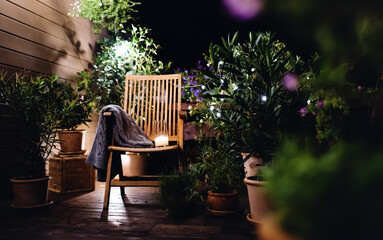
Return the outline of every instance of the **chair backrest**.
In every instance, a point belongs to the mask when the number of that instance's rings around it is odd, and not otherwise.
[[[179,116],[179,112],[181,109],[181,89],[182,79],[181,74],[172,74],[168,75],[126,75],[125,88],[124,109],[136,122],[146,134],[150,140],[154,141],[157,133],[153,133],[153,127],[156,123],[165,122],[168,130],[169,141],[175,141],[179,142],[180,128],[179,124],[183,124]]]

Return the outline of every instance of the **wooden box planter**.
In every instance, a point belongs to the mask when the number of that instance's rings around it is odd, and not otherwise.
[[[59,193],[64,193],[84,191],[93,191],[95,188],[95,172],[92,167],[86,164],[85,161],[87,156],[83,154],[71,155],[62,155],[57,155],[49,159],[49,174],[52,178],[49,190]]]

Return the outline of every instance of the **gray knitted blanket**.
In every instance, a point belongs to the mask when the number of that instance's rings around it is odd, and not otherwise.
[[[86,160],[86,162],[98,170],[97,179],[99,181],[105,181],[106,177],[106,172],[109,154],[108,153],[108,146],[111,145],[112,132],[114,136],[114,145],[118,146],[136,148],[148,148],[153,147],[153,143],[148,139],[146,135],[136,123],[120,106],[114,105],[108,105],[103,108],[100,113],[98,126],[97,127],[95,139],[90,152]],[[115,152],[113,158],[114,160],[112,164],[112,178],[120,172],[121,167],[120,152]],[[108,117],[104,116],[103,112],[111,112],[114,117]],[[108,118],[113,121],[107,121]]]

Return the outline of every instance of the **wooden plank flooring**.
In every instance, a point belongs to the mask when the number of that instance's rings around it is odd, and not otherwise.
[[[81,239],[102,240],[111,239],[115,240],[126,239],[234,239],[255,239],[252,226],[246,220],[245,216],[248,212],[247,197],[241,198],[240,205],[241,211],[235,216],[223,218],[208,215],[204,209],[197,210],[193,215],[186,218],[176,218],[160,207],[156,198],[157,187],[127,187],[125,191],[128,197],[123,199],[119,192],[119,188],[112,188],[110,206],[106,212],[102,207],[103,203],[104,183],[96,183],[96,190],[92,192],[57,194],[51,192],[49,198],[55,202],[51,205],[40,209],[24,210],[11,208],[9,202],[0,202],[0,239],[11,239],[68,240]]]

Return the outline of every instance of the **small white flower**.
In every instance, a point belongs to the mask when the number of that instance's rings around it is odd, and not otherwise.
[[[252,67],[251,72],[254,72],[255,70],[255,68],[253,68]]]
[[[189,104],[188,109],[191,110],[192,108],[191,104],[190,106]]]
[[[205,86],[203,85],[202,84],[201,89],[205,89]]]
[[[235,83],[231,84],[233,85],[233,89],[236,90],[238,89],[238,87]]]
[[[212,105],[210,107],[211,112],[213,110],[214,110],[215,107]]]
[[[220,117],[221,115],[222,114],[218,112],[217,115],[217,117]]]
[[[307,100],[307,104],[310,105],[311,101],[309,100]]]
[[[203,121],[204,120],[200,119],[200,123],[203,123]]]

